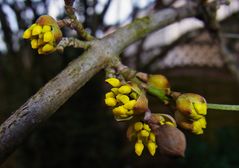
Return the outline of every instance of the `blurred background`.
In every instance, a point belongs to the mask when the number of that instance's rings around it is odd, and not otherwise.
[[[133,146],[126,138],[126,124],[115,122],[111,113],[104,105],[104,94],[107,89],[104,83],[104,72],[102,71],[93,78],[61,107],[51,118],[32,133],[25,141],[8,159],[1,167],[6,168],[38,168],[71,167],[121,167],[125,168],[138,167],[168,167],[172,168],[186,167],[205,168],[209,167],[226,168],[239,167],[239,112],[217,111],[210,110],[207,117],[208,125],[204,135],[196,136],[185,131],[187,141],[186,158],[169,158],[158,154],[154,157],[150,157],[146,152],[140,157],[136,157]],[[212,37],[203,27],[203,23],[197,19],[191,18],[180,21],[154,33],[128,47],[122,55],[122,59],[125,64],[140,71],[151,73],[160,73],[167,76],[174,91],[193,92],[201,94],[211,103],[239,104],[239,84],[227,68],[219,53],[219,49]],[[48,14],[58,19],[65,17],[63,0],[0,0],[0,124],[41,87],[62,70],[71,61],[79,56],[84,51],[80,49],[66,48],[63,54],[56,53],[46,56],[39,55],[30,48],[30,44],[21,38],[23,31],[41,15]],[[178,7],[188,2],[181,0],[91,0],[76,0],[74,6],[78,18],[92,35],[101,38],[113,31],[119,27],[131,22],[134,18],[144,16],[153,12],[170,6]],[[218,15],[228,47],[239,59],[239,0],[232,0],[229,6],[222,5],[218,11]],[[160,112],[160,104],[158,100],[152,99],[152,106],[153,112]],[[75,32],[67,28],[63,30],[64,36],[76,36]]]

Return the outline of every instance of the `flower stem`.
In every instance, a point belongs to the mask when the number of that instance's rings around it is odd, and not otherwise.
[[[230,105],[220,104],[216,104],[208,103],[207,105],[207,109],[223,110],[230,111],[239,111],[239,105]]]

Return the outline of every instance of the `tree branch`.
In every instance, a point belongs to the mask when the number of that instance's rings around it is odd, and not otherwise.
[[[194,16],[196,13],[195,5],[188,5],[177,9],[166,9],[141,19],[137,19],[130,24],[120,29],[101,40],[92,41],[92,46],[78,58],[72,62],[60,73],[43,87],[13,114],[0,126],[0,164],[4,161],[8,155],[16,149],[30,133],[33,130],[43,122],[45,121],[78,90],[94,75],[99,71],[107,66],[109,61],[117,56],[130,44],[142,38],[154,30],[162,28],[174,22],[184,18]]]

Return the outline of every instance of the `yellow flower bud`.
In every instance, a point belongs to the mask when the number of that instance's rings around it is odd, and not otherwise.
[[[118,88],[112,88],[111,90],[116,96],[118,93]]]
[[[148,84],[153,86],[159,89],[164,89],[169,88],[169,83],[166,77],[162,75],[158,74],[159,75],[149,75]]]
[[[117,107],[113,109],[113,113],[116,115],[125,115],[126,114],[128,110],[123,107],[124,106],[121,106]]]
[[[128,103],[130,100],[128,96],[119,94],[119,95],[116,96],[116,99],[124,104]]]
[[[112,86],[115,87],[117,87],[121,86],[121,82],[116,78],[107,78],[109,79],[104,80]]]
[[[147,147],[151,155],[154,156],[156,151],[157,146],[155,142],[149,142],[147,145]]]
[[[130,101],[124,104],[124,107],[129,110],[132,110],[134,107],[136,103],[136,100],[130,100]]]
[[[143,137],[148,137],[149,136],[149,132],[145,130],[141,130],[140,135]]]
[[[151,132],[149,136],[149,139],[153,142],[157,141],[156,140],[155,134]]]
[[[44,54],[44,51],[43,53],[42,48],[38,48],[38,54]]]
[[[53,32],[46,32],[45,34],[44,32],[43,40],[44,42],[48,42],[53,41],[54,37],[52,33]]]
[[[36,39],[32,39],[31,42],[31,46],[34,50],[35,49],[38,47],[37,40]]]
[[[42,31],[43,33],[51,31],[51,26],[47,25],[44,25]]]
[[[135,131],[139,131],[142,130],[143,126],[143,123],[141,122],[136,122],[134,125],[134,127]]]
[[[129,94],[131,91],[131,87],[128,85],[124,85],[122,86],[117,90],[122,94]]]
[[[31,36],[31,31],[32,30],[29,29],[25,30],[22,37],[25,39],[29,39]]]
[[[151,129],[148,124],[144,123],[143,128],[148,131],[151,131]]]
[[[49,52],[53,50],[55,48],[53,46],[49,44],[45,44],[42,49],[43,52]]]
[[[201,96],[197,94],[191,93],[186,93],[179,96],[176,101],[176,106],[179,112],[181,112],[183,115],[188,116],[193,119],[199,119],[203,117],[203,115],[206,115],[207,113],[207,104],[205,99]]]
[[[132,110],[128,110],[127,113],[127,115],[133,115],[134,113],[134,111]]]
[[[141,156],[142,152],[144,148],[144,146],[142,142],[143,141],[138,141],[135,145],[135,153],[139,156]]]
[[[109,106],[113,107],[117,104],[117,100],[114,98],[110,97],[105,99],[105,104]]]
[[[113,92],[109,92],[105,94],[105,98],[114,98],[114,93]]]
[[[132,92],[130,95],[130,97],[136,100],[138,98],[138,94],[136,92]]]
[[[40,25],[36,25],[33,27],[32,34],[34,36],[40,34],[42,31],[42,27]]]

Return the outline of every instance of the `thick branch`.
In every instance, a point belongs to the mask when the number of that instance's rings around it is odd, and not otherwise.
[[[187,5],[188,6],[178,9],[166,9],[144,18],[135,20],[134,22],[118,30],[114,33],[101,40],[95,40],[87,51],[83,53],[83,55],[72,62],[58,75],[50,81],[33,96],[4,122],[0,127],[0,162],[3,162],[6,157],[20,144],[21,144],[26,136],[35,128],[45,121],[79,89],[94,75],[100,70],[106,66],[110,60],[121,53],[125,47],[137,40],[145,36],[154,30],[162,28],[178,20],[195,15],[195,7]]]

